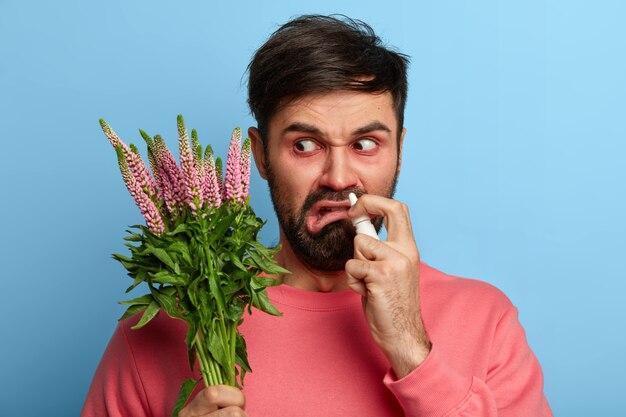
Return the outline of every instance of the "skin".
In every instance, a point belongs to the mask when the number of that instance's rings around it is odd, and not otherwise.
[[[363,296],[363,308],[373,339],[388,359],[396,376],[402,378],[419,366],[430,352],[430,342],[424,330],[419,303],[419,253],[413,237],[408,206],[391,198],[394,179],[398,172],[405,130],[399,131],[390,93],[377,94],[339,91],[302,97],[279,109],[269,123],[267,153],[263,148],[263,142],[256,127],[249,130],[255,162],[261,176],[267,180],[269,175],[286,212],[306,214],[303,229],[314,235],[327,222],[344,221],[366,214],[381,217],[387,230],[387,241],[379,241],[363,234],[354,236],[354,258],[346,260],[344,268],[333,271],[321,270],[303,259],[290,243],[281,226],[280,237],[282,248],[278,262],[293,273],[284,277],[284,284],[307,290],[328,292],[350,289]],[[211,387],[204,390],[180,413],[180,417],[246,414],[217,414],[225,410],[243,413],[243,394],[235,388],[224,390]],[[368,190],[351,209],[349,203],[321,200],[308,211],[302,209],[307,196],[319,191],[340,192],[347,189]],[[327,204],[335,208],[330,217],[320,220],[319,207]]]

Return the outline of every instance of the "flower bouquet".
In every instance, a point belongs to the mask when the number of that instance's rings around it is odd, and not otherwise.
[[[100,120],[101,127],[115,150],[124,182],[146,221],[146,225],[133,225],[125,238],[131,256],[114,254],[113,258],[120,262],[134,281],[126,293],[143,283],[148,285],[149,294],[120,303],[130,305],[120,320],[143,313],[133,329],[141,328],[152,320],[162,310],[173,318],[184,320],[189,325],[185,339],[191,371],[199,364],[201,378],[184,380],[172,414],[176,417],[201,379],[206,387],[215,384],[241,385],[246,372],[251,371],[247,358],[245,341],[238,329],[246,309],[251,312],[251,306],[273,315],[281,315],[269,300],[265,287],[281,282],[264,276],[289,272],[275,264],[274,255],[280,248],[267,248],[257,241],[257,234],[264,224],[250,206],[248,196],[251,148],[249,138],[241,145],[241,130],[236,127],[231,137],[224,178],[220,158],[214,159],[212,148],[208,145],[203,152],[195,130],[191,131],[191,146],[183,118],[178,115],[180,166],[159,134],[152,137],[140,130],[141,135],[147,144],[147,155],[152,174],[134,145],[127,146],[115,133],[104,120]]]

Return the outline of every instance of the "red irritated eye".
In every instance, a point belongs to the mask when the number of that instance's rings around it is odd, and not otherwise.
[[[358,141],[354,142],[352,146],[355,150],[366,153],[373,153],[378,149],[378,145],[374,140],[365,138],[367,139],[359,139]]]
[[[298,141],[294,144],[294,148],[297,153],[308,153],[313,152],[319,149],[320,149],[319,145],[314,141],[310,139],[304,139]]]

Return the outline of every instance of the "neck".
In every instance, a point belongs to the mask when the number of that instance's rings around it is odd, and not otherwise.
[[[277,255],[277,260],[280,265],[291,272],[283,277],[283,283],[289,286],[310,291],[327,292],[333,292],[347,289],[347,278],[344,270],[336,271],[324,271],[316,269],[305,263],[296,255],[281,230],[280,234],[281,250]]]

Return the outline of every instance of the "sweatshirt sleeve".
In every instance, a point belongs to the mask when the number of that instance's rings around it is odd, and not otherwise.
[[[81,413],[81,417],[119,417],[126,416],[141,417],[150,415],[146,397],[131,348],[122,323],[119,323],[107,347],[96,371]]]
[[[485,341],[485,345],[477,348],[490,349],[489,364],[485,378],[481,379],[477,376],[463,375],[450,367],[434,342],[431,351],[426,359],[419,367],[402,379],[396,380],[391,371],[385,376],[384,383],[395,396],[403,408],[406,416],[487,417],[545,417],[553,416],[543,392],[543,376],[538,362],[527,343],[524,331],[517,318],[517,310],[511,305],[503,314],[495,330],[493,340]]]

